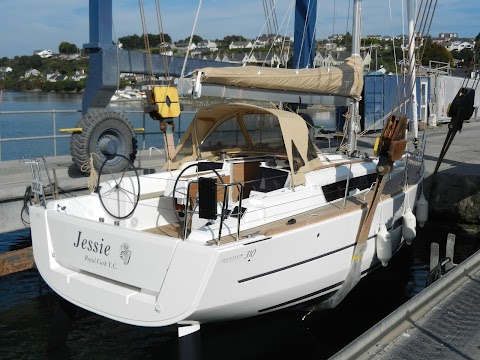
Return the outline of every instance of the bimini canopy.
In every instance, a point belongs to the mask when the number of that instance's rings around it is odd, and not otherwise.
[[[176,149],[172,158],[169,162],[170,168],[175,169],[188,161],[194,161],[200,159],[207,159],[224,151],[228,154],[236,154],[244,156],[284,155],[288,161],[294,185],[300,185],[305,183],[305,173],[320,167],[320,161],[313,145],[308,135],[308,129],[304,119],[295,113],[274,109],[267,109],[252,105],[244,104],[220,104],[214,106],[200,109],[197,113]]]
[[[199,73],[202,84],[203,83],[217,84],[249,88],[302,92],[335,95],[350,97],[360,100],[363,87],[363,63],[360,56],[353,56],[346,59],[344,64],[339,66],[323,67],[312,69],[293,69],[258,67],[254,66],[213,68],[206,68],[197,70],[197,77]]]

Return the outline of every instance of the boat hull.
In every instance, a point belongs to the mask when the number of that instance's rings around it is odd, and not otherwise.
[[[167,326],[186,319],[205,322],[244,318],[294,306],[333,294],[344,282],[350,267],[359,225],[366,211],[365,206],[347,210],[333,217],[285,230],[270,236],[260,234],[221,246],[208,246],[151,234],[144,231],[121,228],[89,219],[74,217],[67,221],[68,215],[40,207],[31,207],[31,223],[35,261],[42,276],[52,289],[67,300],[81,307],[106,317],[126,323],[143,326]],[[414,208],[418,185],[413,183],[403,191],[387,196],[380,203],[374,218],[361,268],[363,276],[379,264],[375,248],[375,236],[380,223],[386,223],[392,238],[392,247],[395,252],[403,242],[401,235],[401,218],[407,207]],[[129,244],[130,258],[126,265],[125,244]],[[98,249],[103,242],[103,253],[94,253],[95,241]]]

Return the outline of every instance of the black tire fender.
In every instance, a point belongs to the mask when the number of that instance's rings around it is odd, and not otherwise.
[[[133,126],[124,114],[118,112],[107,110],[93,110],[81,118],[77,123],[76,127],[82,128],[82,132],[73,134],[71,140],[71,153],[74,164],[83,171],[90,173],[90,157],[93,152],[93,162],[97,172],[107,159],[107,164],[112,172],[119,172],[125,170],[129,164],[128,159],[132,162],[135,160],[137,151],[137,142],[135,132]],[[124,156],[125,158],[118,156],[107,157],[99,148],[99,142],[105,138],[115,140],[118,145],[117,154]]]

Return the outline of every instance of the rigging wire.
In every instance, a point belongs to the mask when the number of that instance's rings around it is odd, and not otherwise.
[[[430,12],[432,11],[432,7],[433,1],[429,1],[428,11],[427,12],[427,7],[425,7],[426,15],[426,20],[423,25],[423,27],[421,33],[421,39],[425,38],[425,42],[423,45],[423,47],[419,47],[418,52],[418,57],[420,66],[421,64],[421,60],[423,57],[426,48],[427,42],[426,44],[427,40],[426,36],[428,35],[433,19],[433,17],[430,18]],[[438,2],[438,0],[435,0],[435,5],[433,9],[433,13],[434,13]],[[427,29],[427,25],[428,23],[428,27]],[[430,19],[430,21],[427,20]]]
[[[394,55],[395,69],[395,73],[398,74],[397,58],[395,42],[395,37],[393,31],[393,22],[392,11],[391,0],[389,0],[389,7],[390,23],[391,27],[392,43]],[[397,86],[399,85],[398,80],[398,76],[397,79]]]
[[[267,33],[268,31],[270,33],[271,31],[269,19],[269,13],[266,4],[266,0],[262,0],[263,9],[264,11],[265,21],[263,29],[266,25],[267,29]]]
[[[311,64],[313,68],[315,68],[315,64],[316,48],[316,38],[317,22],[315,22],[313,32],[313,34],[310,45],[309,60],[312,56],[312,51],[314,52],[313,54],[314,60],[312,64]],[[316,14],[316,19],[318,18],[319,12],[319,8],[317,5]]]
[[[336,17],[336,0],[334,0],[333,3],[333,15],[332,28],[333,26],[332,31],[332,35],[335,35],[335,31]]]
[[[299,57],[296,65],[295,66],[296,69],[299,69],[300,62],[303,49],[303,45],[305,41],[307,26],[308,26],[309,18],[308,14],[310,14],[310,4],[311,4],[310,0],[309,0],[307,6],[307,14],[306,19],[304,25],[302,37],[301,45],[299,53]]]
[[[276,12],[276,8],[277,0],[270,0],[271,5],[272,9],[272,18],[274,33],[273,50],[274,48],[274,51],[277,46],[277,37],[279,34],[279,29],[277,16]]]
[[[350,15],[350,11],[352,3],[352,0],[349,0],[348,5],[347,17],[346,30],[345,34],[349,33],[350,28],[349,27]]]
[[[160,50],[163,50],[163,55],[161,56],[163,61],[164,70],[165,76],[164,78],[167,80],[167,84],[171,86],[172,78],[170,77],[169,70],[169,66],[167,58],[165,43],[166,43],[165,39],[165,35],[163,27],[163,22],[161,17],[160,6],[160,1],[156,0],[155,5],[156,3],[156,7],[157,23],[159,28]]]
[[[116,90],[118,91],[120,87],[120,61],[119,56],[120,58],[119,49],[119,39],[118,39],[116,34],[115,27],[113,19],[112,20],[112,30],[113,34],[114,42],[116,46],[116,50],[117,70],[117,78],[118,76],[117,84],[117,88]]]
[[[276,9],[276,0],[270,0],[270,2],[272,9],[272,14],[273,14],[272,18],[274,34],[278,34],[279,31],[277,17],[275,7]]]
[[[200,12],[202,4],[202,0],[200,0],[199,3],[197,10],[197,11],[192,29],[191,35],[190,38],[189,43],[186,54],[185,53],[185,58],[181,72],[181,76],[179,77],[183,78],[188,58],[188,56],[190,52],[190,48],[192,44],[193,38]]]
[[[288,59],[288,55],[285,60],[284,56],[283,58],[283,54],[286,36],[282,36],[282,45],[280,49],[279,60],[279,65],[283,65],[284,61],[286,66]],[[279,28],[278,29],[278,33],[274,34],[274,39],[276,39],[279,34],[281,28],[282,30],[285,20],[290,17],[288,17],[289,11],[287,11],[284,16],[281,23]],[[275,42],[273,42],[270,46],[266,56],[267,59],[271,52],[273,53],[272,57],[276,55],[275,50]],[[293,1],[292,0],[289,10],[291,11],[293,3]],[[265,65],[265,61],[262,65],[263,68]],[[287,21],[287,27],[286,27],[288,30],[288,23]]]
[[[402,87],[398,87],[394,102],[394,107],[400,103],[405,102],[406,98],[411,99],[413,95],[413,87],[410,83],[408,87],[407,85],[406,78],[408,77],[412,78],[416,65],[413,60],[414,60],[415,53],[414,51],[411,55],[409,51],[408,61],[409,67]],[[424,24],[430,20],[430,25],[431,23],[435,12],[436,6],[433,9],[433,11],[427,11],[427,9],[430,9],[434,0],[421,0],[420,8],[417,15],[414,25],[414,29],[421,28],[425,29],[426,27]],[[413,36],[410,37],[408,47],[410,50],[411,46],[415,46],[416,40],[416,35],[415,30]],[[405,108],[405,114],[408,114],[412,102],[410,100]],[[398,97],[402,90],[406,92],[402,95],[404,100],[402,100],[402,96]],[[421,64],[421,57],[417,59]]]
[[[259,34],[256,38],[255,42],[259,39],[262,34],[263,33],[266,26],[268,27],[269,19],[270,17],[275,16],[276,16],[275,9],[276,6],[279,0],[275,0],[273,4],[272,5],[272,11],[268,10],[265,14],[265,15],[267,19],[262,27]],[[270,46],[267,56],[269,55],[271,50],[274,49],[275,45],[275,41],[277,37],[280,34],[277,32],[273,34],[271,33],[266,36],[274,35],[273,41],[274,40]],[[255,46],[253,46],[250,51],[248,55],[248,59],[252,56]],[[265,67],[266,63],[265,60],[262,64],[262,67]],[[282,23],[282,25],[286,17],[286,14]],[[267,0],[263,0],[265,4],[265,2]]]
[[[139,4],[141,19],[145,48],[146,52],[147,64],[147,69],[149,72],[151,84],[153,87],[154,83],[153,65],[151,51],[149,42],[146,21],[143,0],[138,0]]]
[[[281,51],[280,49],[280,54],[282,61],[283,61],[286,69],[288,65],[288,61],[290,53],[290,46],[286,47],[287,51],[285,55],[284,53],[285,49],[285,44],[287,40],[287,36],[284,36],[282,42]],[[289,29],[290,20],[293,14],[294,0],[292,0],[288,9],[285,15],[284,19],[286,18],[288,19],[286,27],[286,30]],[[290,40],[288,40],[289,42],[290,44]],[[283,25],[283,20],[282,23]]]

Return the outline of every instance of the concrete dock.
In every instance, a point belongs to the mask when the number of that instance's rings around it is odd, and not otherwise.
[[[330,360],[341,360],[352,359],[359,360],[372,359],[376,360],[459,359],[480,359],[479,341],[480,337],[480,309],[477,302],[480,297],[480,252],[477,252],[430,286],[411,299],[344,348],[335,354]]]

